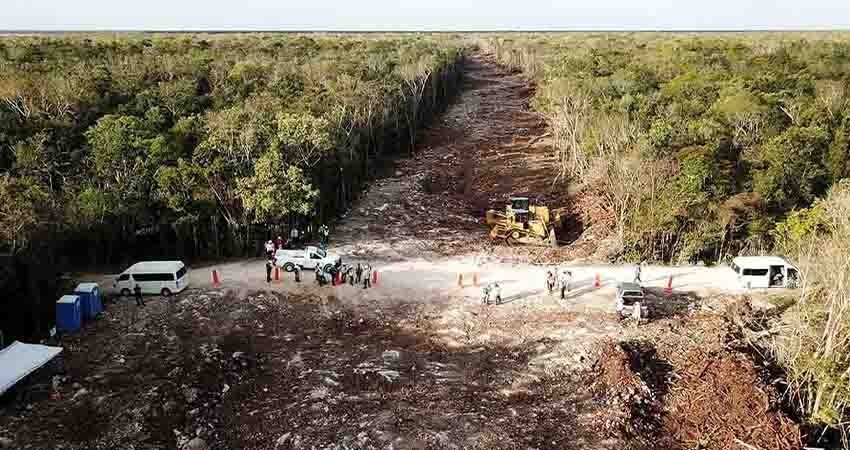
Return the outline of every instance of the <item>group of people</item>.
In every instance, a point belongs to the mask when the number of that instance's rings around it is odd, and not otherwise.
[[[282,248],[288,244],[287,242],[283,240],[281,236],[279,236],[274,240],[268,240],[264,245],[264,249],[268,260],[269,259],[273,259],[276,251]]]
[[[329,273],[320,267],[316,267],[316,280],[320,287],[328,284],[333,277],[337,275],[340,283],[353,286],[362,284],[363,290],[372,287],[373,270],[370,264],[361,265],[359,262],[356,266],[344,264],[337,270]]]
[[[494,282],[486,284],[483,288],[483,296],[482,300],[485,305],[490,305],[491,296],[495,300],[495,304],[501,304],[502,300],[501,293],[502,288],[498,282]]]
[[[267,258],[272,259],[274,256],[277,250],[284,248],[297,248],[307,238],[307,234],[301,231],[296,227],[292,227],[288,240],[285,240],[280,236],[273,240],[269,240],[264,244],[264,248]],[[318,229],[320,244],[323,248],[327,247],[329,239],[329,227],[323,223]]]
[[[566,299],[566,293],[570,291],[573,275],[571,271],[564,267],[560,268],[551,268],[547,270],[546,277],[546,287],[549,295],[553,295],[557,287],[560,291],[560,299]]]
[[[275,265],[275,261],[272,257],[266,260],[266,277],[267,283],[271,283],[272,279],[272,275],[271,275]],[[294,273],[295,281],[299,283],[301,282],[301,266],[295,265],[292,271]]]

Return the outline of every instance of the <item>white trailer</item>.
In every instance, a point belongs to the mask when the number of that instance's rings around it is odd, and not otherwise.
[[[745,288],[769,288],[773,287],[792,288],[799,286],[799,270],[783,258],[774,256],[745,256],[734,258],[730,266],[736,275],[738,284]]]

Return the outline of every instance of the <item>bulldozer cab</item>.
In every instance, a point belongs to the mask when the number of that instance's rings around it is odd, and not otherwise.
[[[527,228],[531,215],[529,199],[524,197],[512,197],[510,200],[510,204],[507,213],[513,220],[516,223],[523,229]]]
[[[513,197],[510,199],[511,209],[516,212],[519,211],[523,211],[528,212],[530,207],[530,200],[526,197]]]

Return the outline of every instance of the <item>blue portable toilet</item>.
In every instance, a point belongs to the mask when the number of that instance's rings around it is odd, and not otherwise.
[[[82,314],[80,297],[76,295],[64,295],[56,302],[56,320],[57,328],[63,331],[79,331],[82,325]]]
[[[81,306],[83,318],[88,319],[96,317],[99,313],[103,311],[103,306],[101,296],[101,292],[97,283],[90,283],[80,283],[75,289],[73,294],[79,296],[81,300]]]

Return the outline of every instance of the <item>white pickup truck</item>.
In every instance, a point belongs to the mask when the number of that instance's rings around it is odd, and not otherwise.
[[[339,255],[331,254],[320,248],[313,246],[309,246],[303,249],[292,250],[282,249],[277,250],[275,254],[275,265],[282,268],[288,272],[294,271],[296,266],[305,269],[315,270],[318,267],[322,267],[325,272],[331,272],[339,268],[341,264],[341,258]]]

